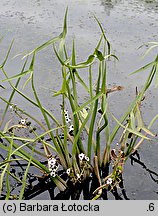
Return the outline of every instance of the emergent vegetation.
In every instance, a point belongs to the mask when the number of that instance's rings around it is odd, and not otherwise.
[[[76,63],[75,41],[73,39],[71,56],[68,56],[67,48],[65,42],[67,31],[67,8],[64,19],[63,31],[60,35],[51,39],[24,56],[25,61],[22,69],[20,73],[12,77],[8,77],[5,67],[13,44],[12,42],[5,58],[0,67],[2,73],[5,78],[1,82],[1,87],[5,89],[5,83],[8,82],[12,89],[9,99],[0,96],[1,101],[7,103],[0,122],[0,137],[1,159],[0,167],[1,171],[0,180],[0,195],[5,199],[29,199],[28,191],[32,191],[35,187],[32,183],[37,181],[48,190],[52,200],[54,197],[54,189],[57,187],[61,192],[57,194],[56,199],[79,199],[82,193],[83,199],[96,199],[100,198],[107,199],[107,194],[111,192],[114,193],[117,187],[123,188],[123,180],[122,176],[126,162],[132,155],[137,154],[138,149],[144,140],[148,140],[155,136],[151,131],[151,127],[158,117],[158,114],[153,118],[148,126],[144,124],[140,108],[145,94],[155,77],[158,78],[158,55],[154,58],[156,59],[133,73],[149,69],[149,73],[148,77],[141,91],[136,91],[136,96],[120,119],[117,119],[115,115],[109,109],[108,104],[110,99],[109,95],[114,91],[122,90],[123,86],[115,86],[110,89],[107,88],[107,66],[109,59],[119,60],[111,51],[111,46],[98,19],[94,17],[101,31],[101,35],[93,53],[89,56],[85,62]],[[54,52],[61,65],[62,86],[60,90],[56,92],[50,100],[56,100],[56,96],[61,98],[61,109],[62,121],[59,120],[47,109],[43,105],[36,90],[34,81],[36,57],[40,51],[49,46],[52,46]],[[12,101],[16,92],[28,102],[32,104],[35,108],[40,110],[43,116],[44,123],[40,120],[20,108],[20,104],[16,105]],[[18,88],[20,82],[25,75],[29,76],[23,87],[31,83],[34,100],[29,97]],[[13,124],[11,119],[4,124],[9,108],[19,120],[17,124]],[[79,100],[79,89],[81,85],[85,91],[87,100],[82,103]],[[87,69],[89,80],[85,81],[82,76],[83,68]],[[113,129],[109,124],[109,118],[112,118],[117,123]],[[31,176],[30,171],[31,168],[39,170],[38,175]],[[21,171],[19,176],[14,172],[16,168]],[[30,57],[31,59],[29,67],[26,71],[27,64]],[[150,50],[158,45],[157,43],[153,43]],[[14,189],[19,188],[20,192],[15,194]],[[38,161],[38,156],[43,157],[43,161]],[[98,65],[98,71],[92,69]],[[28,132],[29,136],[27,136],[22,131]],[[39,150],[39,142],[43,146]],[[12,83],[16,78],[16,84]],[[16,184],[12,185],[13,179]],[[37,126],[41,130],[36,130]],[[117,140],[116,144],[113,140]]]

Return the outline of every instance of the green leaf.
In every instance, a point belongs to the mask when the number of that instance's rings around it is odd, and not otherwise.
[[[133,110],[130,112],[130,121],[132,130],[135,130],[136,129],[135,124],[135,118]]]
[[[59,55],[54,45],[53,44],[54,51],[58,59],[61,64],[62,65],[72,69],[78,69],[87,67],[93,64],[94,60],[95,60],[95,56],[94,55],[90,55],[87,60],[87,61],[74,65],[70,65],[67,60],[65,61],[62,60]]]
[[[105,60],[104,59],[104,56],[103,55],[99,50],[95,49],[95,53],[97,56],[97,58],[101,61]]]
[[[11,118],[8,122],[7,121],[4,127],[3,133],[6,133],[8,131],[9,125],[12,120]]]
[[[10,81],[14,79],[20,78],[26,75],[32,71],[29,70],[27,70],[19,74],[13,76],[9,78],[7,78],[3,80],[2,81],[2,82],[6,82]]]
[[[145,139],[150,140],[150,139],[142,134],[136,130],[130,129],[131,128],[126,128],[122,123],[121,125],[121,121],[120,123],[115,116],[111,113],[111,114],[113,118],[121,127],[125,129],[129,132],[138,136]]]
[[[8,160],[8,159],[3,161],[3,162],[0,163],[0,169],[2,169],[2,167],[9,163],[19,161],[24,159],[16,158],[16,159],[12,159]]]
[[[65,38],[67,31],[67,16],[68,8],[67,6],[64,18],[64,22],[62,34],[61,32],[59,35],[60,36],[54,37],[41,45],[36,48],[27,54],[22,58],[24,58],[30,55],[35,52],[38,52],[44,49],[50,45],[54,44],[56,42],[61,40]]]
[[[158,47],[158,44],[156,43],[150,47],[145,53],[142,58],[143,58],[150,53],[148,52],[151,52],[151,50],[157,47]],[[151,42],[150,43],[151,45]]]
[[[72,52],[72,65],[76,65],[76,59],[75,46],[75,41],[73,39]]]
[[[22,185],[20,193],[19,200],[22,200],[23,198],[24,192],[26,187],[27,181],[27,177],[31,163],[33,157],[34,151],[35,146],[32,151],[32,153],[27,166],[22,180]]]
[[[13,39],[10,45],[6,56],[3,62],[0,66],[0,69],[3,68],[6,63],[6,62],[8,59],[9,55],[11,51],[11,49],[13,45],[14,40]]]
[[[86,109],[84,107],[80,112],[83,118],[85,119],[87,117],[88,113]]]
[[[75,110],[73,114],[75,114],[80,111],[85,107],[90,104],[94,101],[98,99],[100,96],[101,98],[102,92],[99,92],[98,94],[94,96],[94,97],[83,104]]]
[[[148,129],[152,128],[151,127],[158,118],[158,114],[154,116],[154,117],[151,121],[148,126]]]
[[[60,95],[61,94],[65,94],[63,95],[67,96],[66,87],[66,69],[67,68],[63,67],[63,77],[61,90],[53,94],[53,97]]]
[[[0,85],[1,88],[5,89],[6,88],[2,85]]]
[[[3,122],[6,114],[9,106],[13,97],[15,93],[15,89],[14,88],[10,95],[9,100],[8,98],[7,102],[5,101],[7,104],[2,116],[2,121],[0,123],[1,126]],[[27,63],[27,60],[29,59],[26,59],[22,68],[21,73],[23,72]],[[16,83],[15,86],[15,88],[17,88],[21,78],[19,78]],[[3,67],[2,70],[6,78],[8,78],[8,77]],[[11,85],[10,81],[9,84]]]
[[[86,84],[81,77],[77,71],[76,70],[75,75],[79,81],[82,86],[84,87],[87,92],[89,92],[89,89]]]
[[[148,129],[144,127],[142,127],[142,130],[148,134],[149,135],[153,137],[157,136],[154,134]]]
[[[29,72],[30,74],[30,76],[26,82],[25,81],[24,88],[26,85],[30,80],[31,79],[34,68],[35,58],[35,52],[34,52],[31,63],[30,62],[30,66],[29,69],[23,72],[20,72],[20,73],[9,78],[4,79],[3,81],[2,79],[2,82],[6,82],[7,80],[7,82],[12,80],[15,79],[20,78],[28,74]]]
[[[150,67],[155,65],[156,63],[157,62],[153,61],[149,63],[135,71],[130,74],[131,75],[135,74],[142,71],[147,69],[150,68]]]
[[[108,53],[109,54],[110,54],[110,50],[111,50],[110,44],[105,35],[104,30],[100,22],[96,16],[94,16],[100,28],[105,41],[107,43]]]

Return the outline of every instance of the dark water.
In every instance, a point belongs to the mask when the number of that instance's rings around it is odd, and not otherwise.
[[[112,45],[113,52],[119,57],[120,61],[114,64],[109,67],[108,81],[111,85],[116,84],[124,86],[125,90],[116,95],[112,95],[110,105],[112,112],[117,113],[118,117],[122,115],[122,111],[126,109],[131,100],[135,95],[135,86],[141,87],[145,81],[147,76],[147,72],[131,76],[129,74],[154,58],[156,51],[152,51],[150,55],[143,59],[141,57],[146,48],[139,49],[137,48],[150,41],[158,41],[157,35],[158,31],[158,1],[146,0],[90,0],[82,1],[84,0],[57,0],[39,0],[27,1],[13,0],[11,1],[1,0],[0,7],[0,35],[4,37],[0,47],[1,52],[0,59],[2,61],[10,42],[14,38],[15,40],[11,56],[6,68],[10,76],[20,72],[22,64],[21,57],[28,51],[60,33],[62,29],[63,17],[67,4],[69,8],[68,17],[68,28],[67,44],[71,47],[73,37],[75,36],[77,52],[77,61],[84,61],[93,51],[100,36],[100,30],[95,21],[93,15],[94,14],[98,17],[106,31],[106,35]],[[61,114],[58,112],[60,101],[52,102],[52,91],[55,89],[60,89],[60,70],[58,62],[53,59],[54,54],[50,48],[40,53],[37,60],[36,71],[36,87],[42,102],[49,110],[56,113],[57,117]],[[125,187],[130,199],[158,199],[158,193],[157,184],[151,178],[148,172],[135,162],[133,166],[125,165]],[[158,145],[156,141],[147,142],[141,147],[140,152],[141,159],[146,165],[150,169],[158,172],[157,167],[158,157],[156,153],[158,150]],[[147,94],[142,109],[145,121],[147,124],[157,112],[158,101],[157,98],[157,90],[153,85],[151,89]],[[13,102],[20,104],[21,108],[33,113],[36,117],[41,118],[40,112],[38,112],[17,95]],[[0,89],[2,95],[7,98],[10,92],[10,87],[6,85],[6,90]],[[24,91],[30,96],[33,97],[28,85]],[[153,132],[157,133],[157,123],[153,128]],[[0,115],[5,105],[1,102]],[[47,194],[43,194],[40,198],[47,199]],[[0,79],[5,78],[0,74]],[[22,90],[22,83],[20,87]]]

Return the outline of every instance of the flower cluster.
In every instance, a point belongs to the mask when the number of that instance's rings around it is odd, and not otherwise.
[[[19,123],[18,121],[18,126],[15,127],[22,128],[23,128],[23,125],[25,129],[25,126],[29,126],[31,123],[29,120],[28,122],[26,117],[25,119],[22,115],[22,112],[18,107],[16,104],[10,104],[10,107],[9,105],[11,112],[14,112],[17,117],[20,118]]]
[[[50,172],[50,174],[53,178],[54,177],[56,176],[56,172],[59,166],[58,162],[57,161],[54,157],[49,157],[48,160],[48,168]]]
[[[78,174],[80,173],[77,173],[75,174],[73,169],[69,168],[66,170],[66,172],[67,174],[75,184],[75,182],[80,182],[82,175],[82,173]]]
[[[17,111],[17,104],[10,104],[9,109],[10,107],[10,110],[14,112],[15,111]]]
[[[73,125],[70,125],[69,127],[69,131],[68,131],[71,136],[73,135],[74,128]]]
[[[75,183],[77,182],[81,182],[84,177],[90,168],[90,166],[88,162],[89,161],[89,157],[87,157],[84,153],[80,153],[78,156],[80,163],[80,170],[77,174],[77,171],[74,171],[73,168],[68,168],[66,171],[67,175],[70,177],[71,181]]]
[[[112,178],[108,178],[106,182],[107,185],[111,185],[112,183]]]
[[[80,161],[84,161],[84,160],[88,162],[89,161],[89,157],[87,157],[84,153],[80,153],[78,157],[79,157]]]
[[[74,128],[72,124],[70,124],[71,122],[71,118],[69,118],[68,110],[64,110],[64,114],[66,123],[69,125],[69,130],[68,131],[71,136],[73,136],[73,134]]]
[[[68,111],[69,110],[64,110],[64,114],[66,122],[67,123],[71,122],[71,118],[69,118]]]
[[[66,171],[67,175],[70,175],[71,171],[71,169],[69,167]]]

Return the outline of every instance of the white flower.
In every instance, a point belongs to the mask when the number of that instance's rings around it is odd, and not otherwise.
[[[79,155],[79,159],[82,161],[85,157],[85,154],[84,153],[80,153]]]
[[[88,161],[89,161],[89,157],[87,156],[85,156],[85,160]]]
[[[64,139],[64,134],[59,134],[59,137],[62,139]]]
[[[77,173],[76,175],[78,180],[80,178],[80,174]]]
[[[49,174],[53,177],[57,176],[56,175],[55,171],[53,171]]]
[[[26,122],[26,120],[25,119],[21,119],[20,122],[23,126]]]
[[[68,117],[68,110],[64,110],[64,113],[65,117]]]
[[[73,133],[74,129],[73,125],[70,125],[69,130],[70,131],[68,131],[71,136],[73,136]]]
[[[49,159],[48,157],[48,162],[56,164],[54,163],[56,163],[56,159],[52,157],[50,157]]]
[[[55,158],[50,157],[49,159],[48,157],[48,167],[51,172],[53,170],[51,169],[57,170],[58,166],[57,167],[57,162]]]
[[[58,161],[54,158],[52,158],[51,161],[52,164],[54,164]]]
[[[57,171],[57,170],[59,166],[60,165],[56,164],[54,166],[54,163],[51,167],[52,170]]]
[[[17,105],[16,104],[12,104],[8,107],[13,111],[15,111],[17,107]]]
[[[106,182],[107,185],[111,185],[112,183],[112,178],[108,178]]]
[[[70,125],[69,130],[69,132],[74,130],[74,129],[73,125]]]
[[[66,172],[69,176],[70,174],[71,169],[69,167],[66,171]]]
[[[71,121],[71,119],[67,117],[65,117],[66,121],[66,123],[72,122]]]
[[[67,123],[71,122],[71,118],[69,118],[68,111],[69,110],[64,110],[64,112],[66,123]]]

